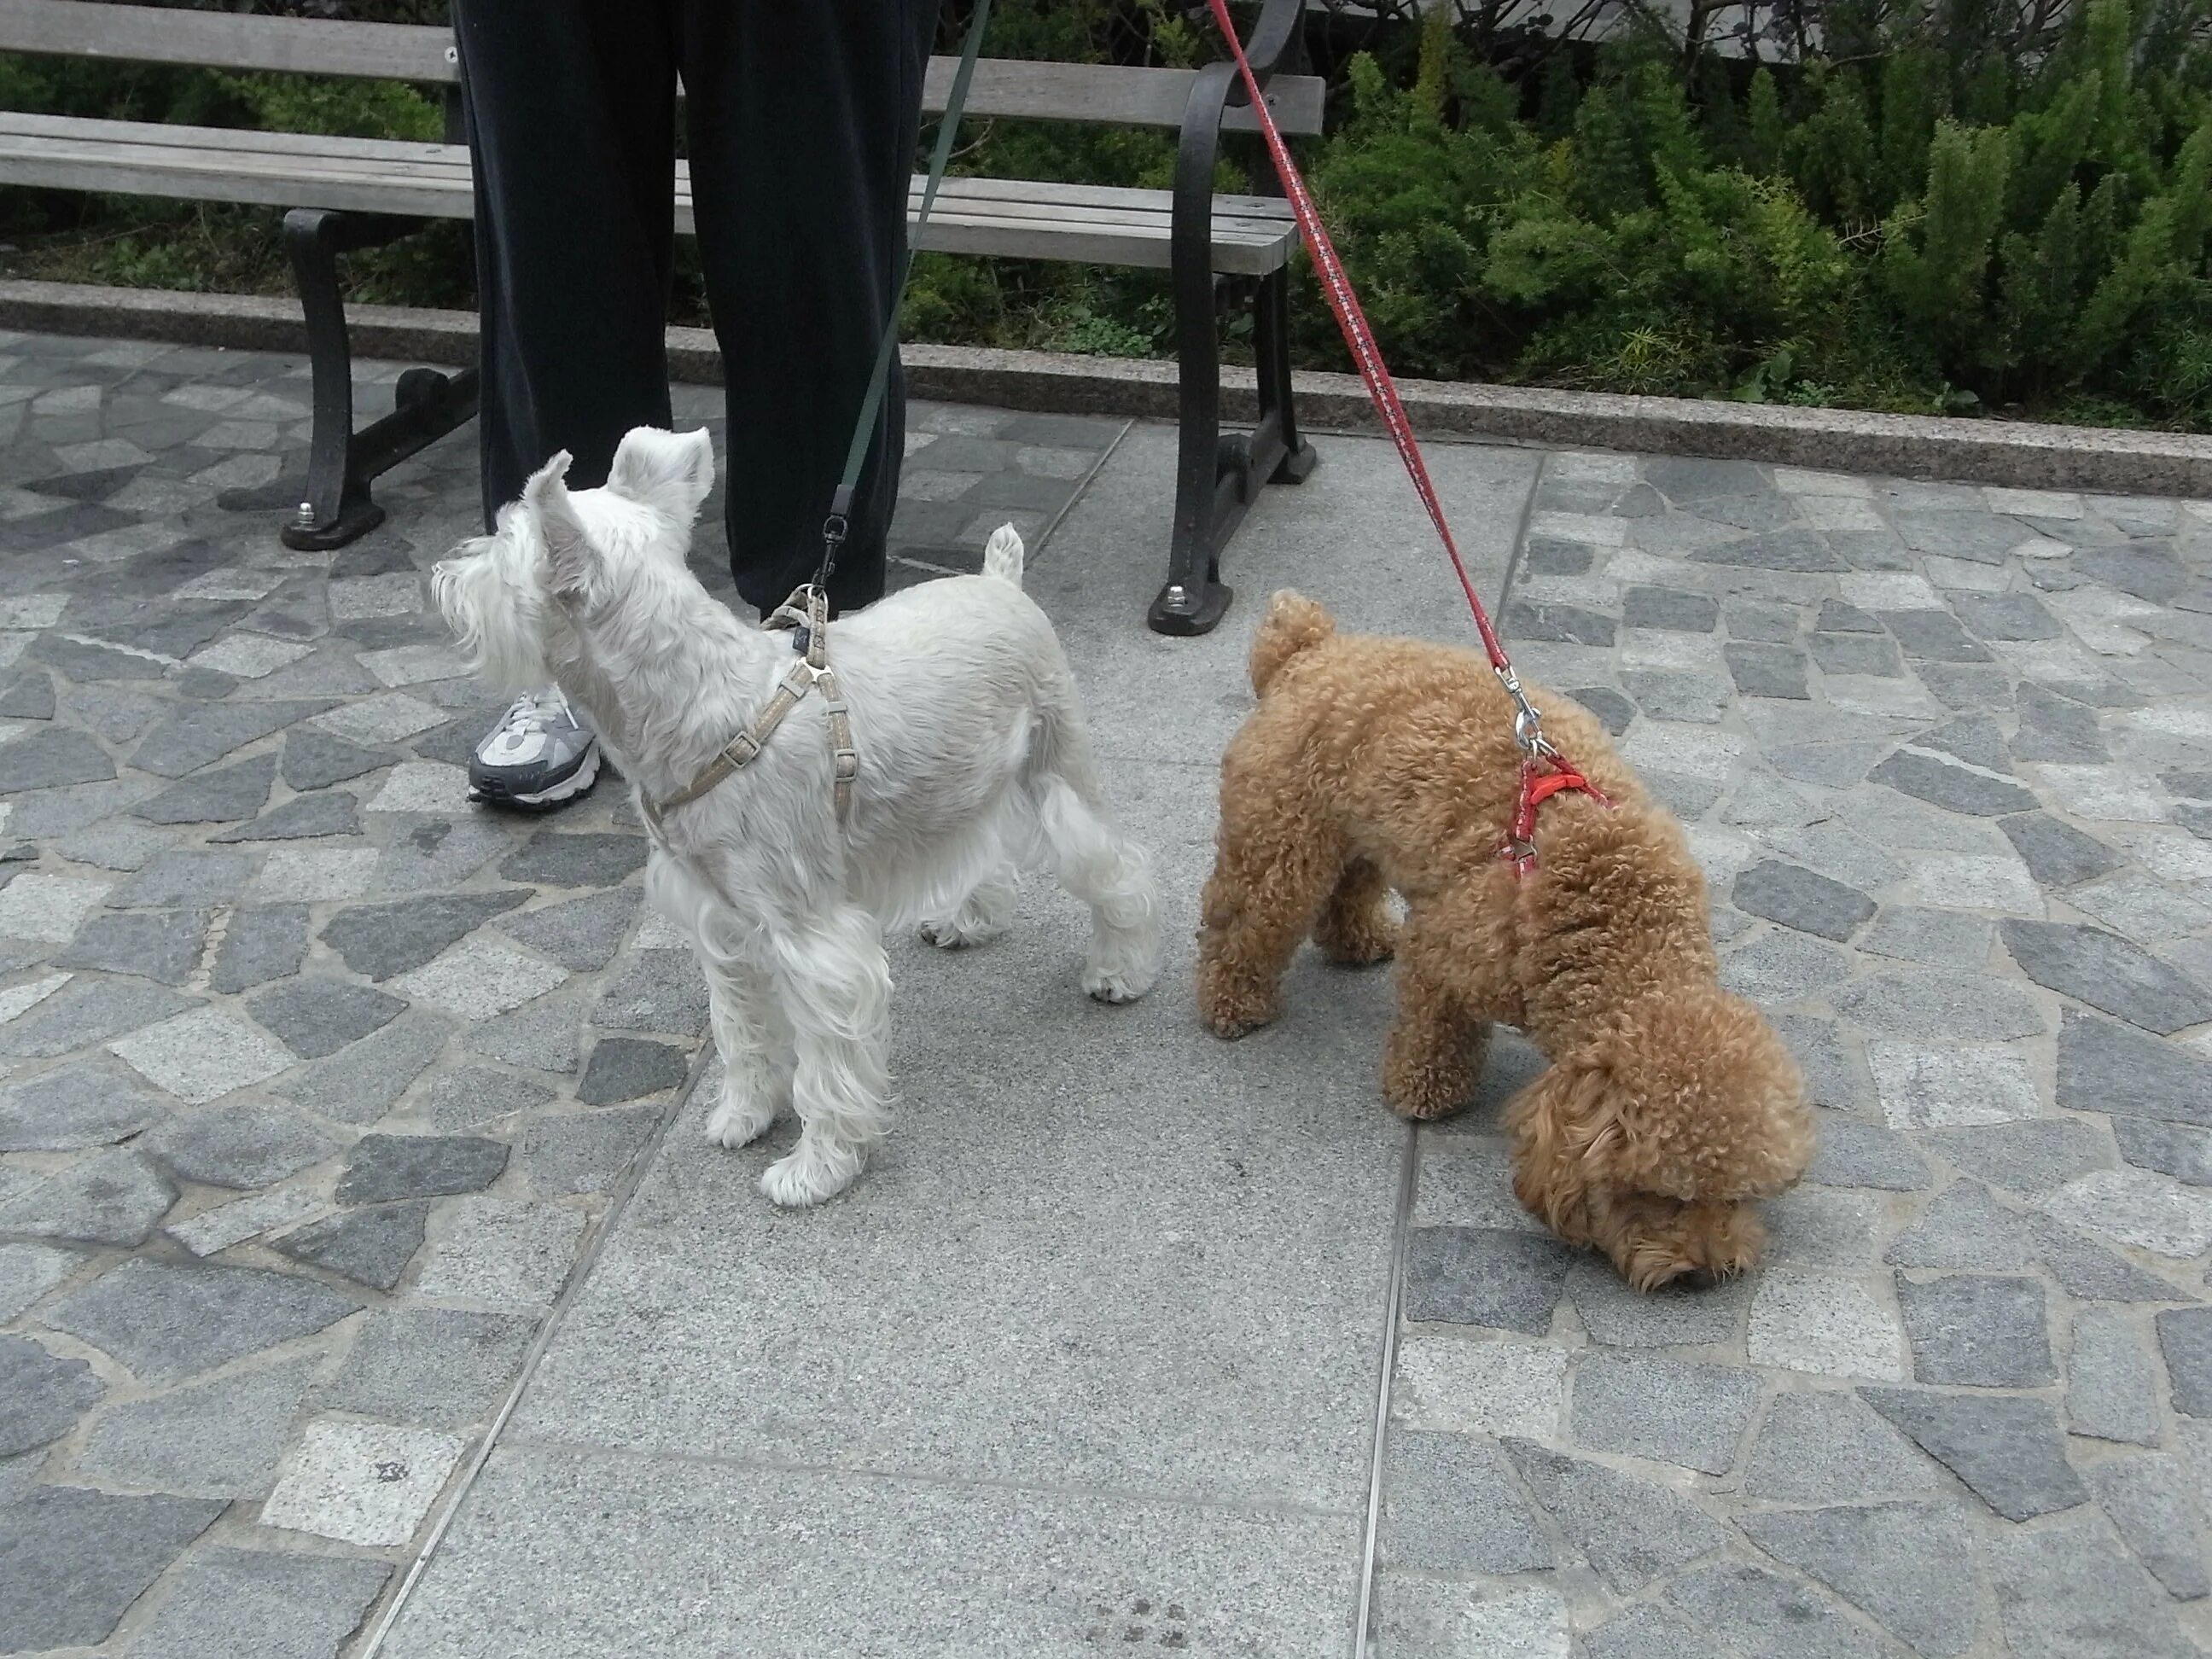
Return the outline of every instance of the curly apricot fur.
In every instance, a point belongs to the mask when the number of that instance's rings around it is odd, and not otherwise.
[[[1530,687],[1551,737],[1613,804],[1560,793],[1538,815],[1536,870],[1523,880],[1497,854],[1517,797],[1518,763],[1509,702],[1486,660],[1474,653],[1411,641],[1340,635],[1321,605],[1289,592],[1277,595],[1253,645],[1249,671],[1260,702],[1224,753],[1216,866],[1203,895],[1197,995],[1206,1024],[1224,1036],[1239,1036],[1277,1018],[1279,975],[1309,935],[1336,961],[1359,964],[1397,956],[1399,1013],[1384,1047],[1383,1097],[1403,1116],[1427,1120],[1460,1109],[1473,1092],[1490,1023],[1520,1026],[1553,1063],[1506,1107],[1519,1200],[1564,1239],[1601,1249],[1639,1290],[1689,1275],[1728,1277],[1756,1261],[1765,1236],[1753,1204],[1792,1185],[1809,1162],[1814,1139],[1797,1065],[1759,1011],[1719,987],[1702,876],[1673,817],[1645,793],[1592,716],[1563,697]],[[1406,921],[1394,927],[1385,902],[1393,890],[1407,902]]]

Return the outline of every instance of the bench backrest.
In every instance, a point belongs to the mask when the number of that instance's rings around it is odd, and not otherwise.
[[[446,85],[459,80],[458,56],[449,30],[430,27],[295,18],[110,3],[99,0],[0,0],[0,51],[242,70],[283,71]],[[1199,70],[988,59],[979,62],[967,105],[969,115],[1166,128],[1180,127]],[[1285,132],[1314,135],[1322,130],[1323,83],[1316,76],[1277,76],[1268,88],[1269,104]],[[924,109],[939,113],[951,87],[956,59],[933,58],[925,83]],[[1224,123],[1231,131],[1252,129],[1249,112],[1231,106]]]

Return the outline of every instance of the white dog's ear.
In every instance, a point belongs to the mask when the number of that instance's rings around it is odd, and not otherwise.
[[[608,488],[639,503],[658,509],[680,523],[689,524],[714,483],[714,459],[710,435],[703,428],[685,434],[643,427],[628,432],[617,449],[608,479]]]
[[[581,598],[589,588],[596,556],[565,487],[565,476],[572,461],[568,451],[556,453],[526,484],[522,501],[544,548],[548,586],[557,598]]]

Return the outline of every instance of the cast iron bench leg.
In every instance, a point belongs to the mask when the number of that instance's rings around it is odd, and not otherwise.
[[[415,228],[414,221],[301,208],[287,213],[283,231],[303,308],[313,376],[314,416],[304,497],[280,534],[285,545],[301,550],[325,550],[344,545],[382,524],[386,512],[370,496],[370,482],[395,465],[474,417],[478,404],[478,374],[474,368],[450,375],[423,368],[410,369],[398,380],[393,411],[358,432],[354,429],[350,345],[336,256],[387,242]]]
[[[1267,482],[1302,483],[1318,464],[1316,453],[1299,434],[1294,413],[1290,355],[1287,267],[1279,267],[1262,276],[1224,278],[1213,270],[1212,227],[1214,175],[1222,115],[1237,70],[1219,62],[1203,70],[1194,84],[1181,134],[1175,182],[1170,249],[1179,374],[1179,435],[1176,506],[1167,580],[1148,610],[1147,623],[1156,632],[1176,635],[1204,635],[1217,627],[1233,595],[1220,579],[1220,553]],[[1223,432],[1221,425],[1219,298],[1224,287],[1237,303],[1249,293],[1254,315],[1259,419],[1250,434]],[[1255,64],[1295,55],[1297,0],[1268,0],[1255,41]]]
[[[1279,456],[1269,472],[1268,483],[1302,484],[1319,464],[1318,453],[1300,434],[1296,420],[1289,336],[1289,289],[1287,268],[1281,268],[1262,279],[1254,300],[1258,403],[1261,431],[1269,434],[1271,453],[1279,445]]]

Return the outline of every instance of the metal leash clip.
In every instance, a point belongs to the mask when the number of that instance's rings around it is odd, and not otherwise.
[[[823,551],[814,580],[810,586],[825,591],[849,532],[849,523],[843,507],[851,492],[840,489],[837,506],[824,520],[822,532]],[[799,650],[805,651],[807,629],[799,629]]]
[[[1514,729],[1516,744],[1528,759],[1557,762],[1560,757],[1558,750],[1541,732],[1541,715],[1529,701],[1522,684],[1510,665],[1500,665],[1494,670],[1515,706]]]

